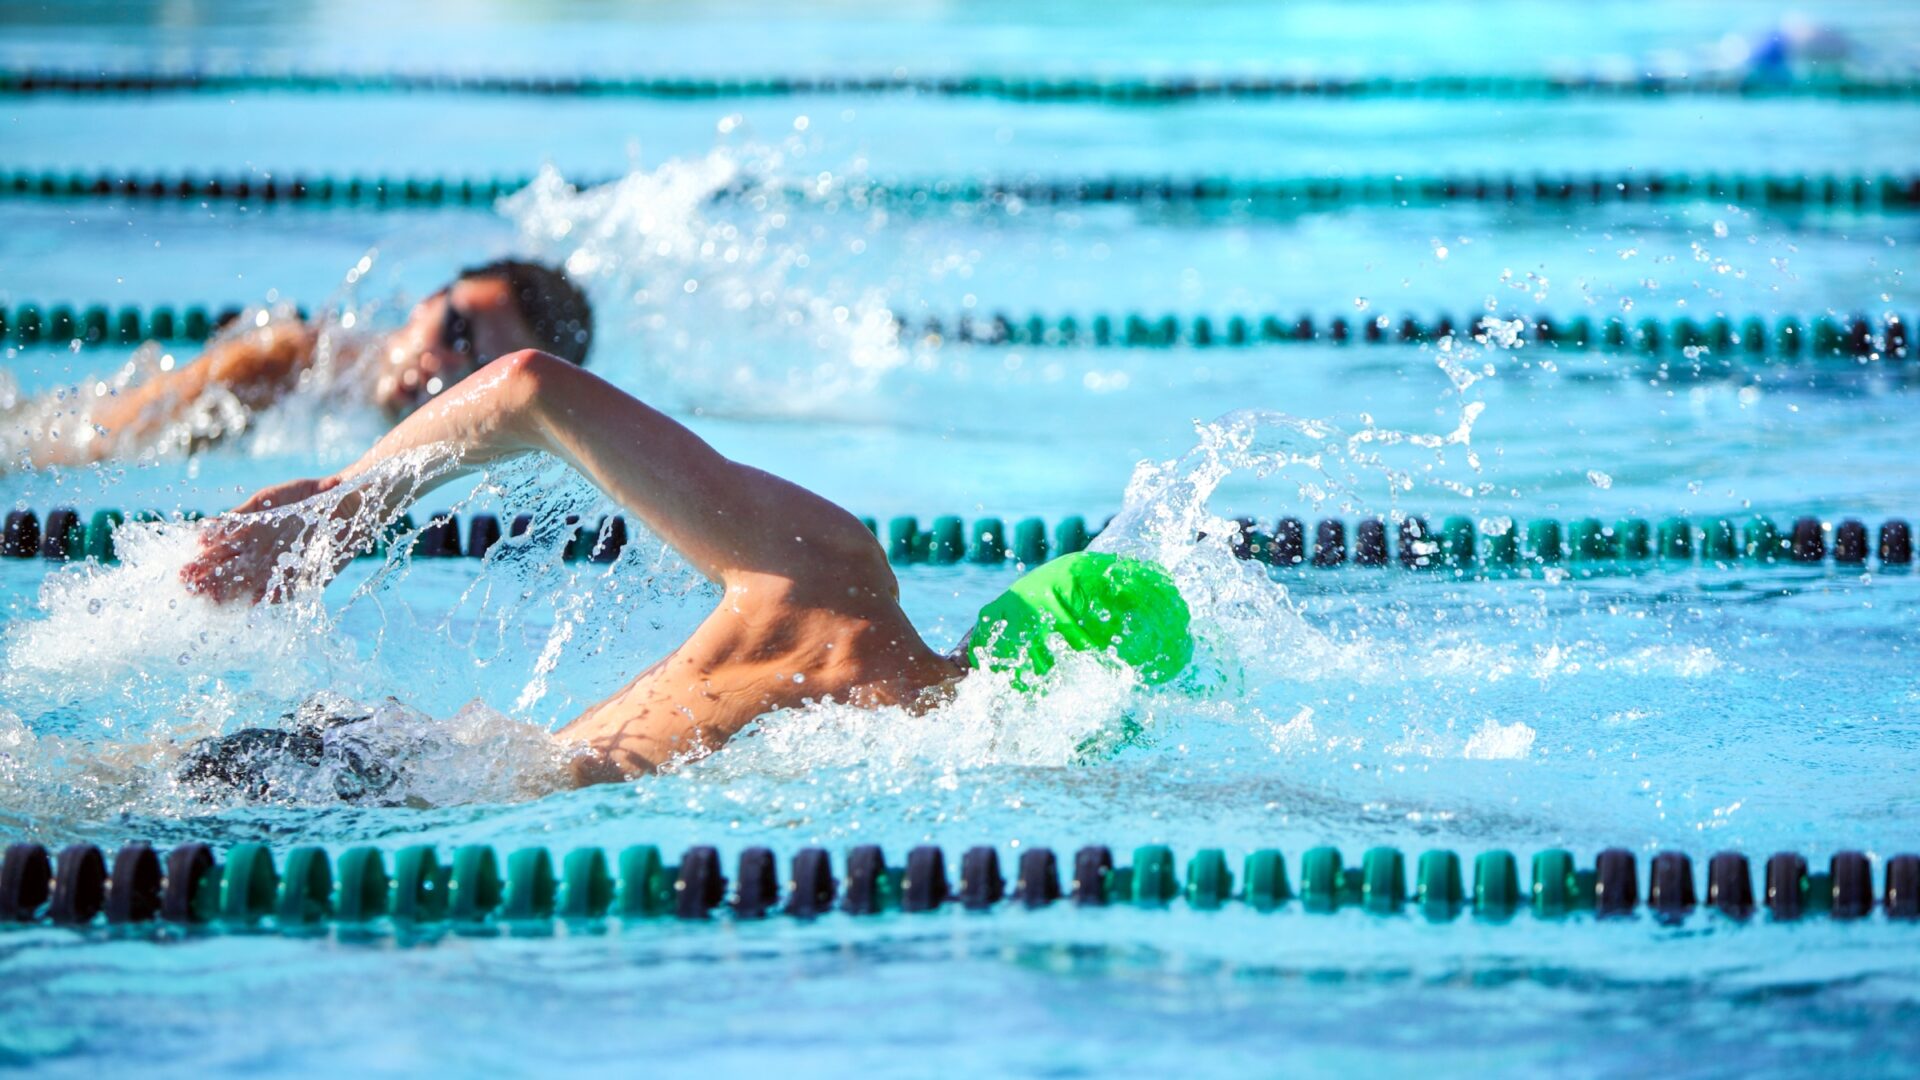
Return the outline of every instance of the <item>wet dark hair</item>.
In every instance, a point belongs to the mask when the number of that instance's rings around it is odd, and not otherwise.
[[[500,278],[506,281],[521,318],[532,332],[535,346],[578,365],[584,364],[592,340],[593,322],[590,302],[582,290],[559,268],[515,259],[503,259],[463,270],[458,276],[462,279]]]

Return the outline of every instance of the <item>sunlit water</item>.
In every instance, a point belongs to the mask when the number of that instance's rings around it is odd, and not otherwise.
[[[303,303],[377,331],[455,268],[510,250],[568,262],[600,304],[594,369],[687,422],[727,453],[805,482],[860,514],[1117,515],[1098,543],[1166,562],[1194,607],[1203,647],[1188,679],[1153,691],[1091,666],[1034,700],[978,676],[930,715],[824,706],[766,717],[721,753],[633,783],[564,791],[553,730],[675,645],[714,601],[710,585],[644,535],[611,567],[561,561],[559,520],[612,509],[550,462],[524,461],[432,495],[420,510],[538,514],[549,526],[478,561],[368,561],[276,608],[221,611],[177,585],[191,526],[132,528],[118,567],[0,563],[0,833],[45,841],[377,844],[718,845],[728,864],[743,846],[965,845],[1226,848],[1362,847],[1658,850],[1893,854],[1918,848],[1913,661],[1920,580],[1899,571],[1750,566],[1464,580],[1397,569],[1269,572],[1229,557],[1226,518],[1464,513],[1474,517],[1911,515],[1910,376],[1833,364],[1764,368],[1556,354],[1505,334],[1418,347],[1128,351],[984,348],[895,336],[886,314],[1166,312],[1456,316],[1915,313],[1908,216],[1781,214],[1707,203],[1591,209],[1378,208],[1259,218],[1132,208],[875,209],[780,194],[795,180],[866,176],[1730,167],[1823,171],[1906,168],[1910,106],[1794,102],[1217,105],[1138,111],[896,99],[665,103],[264,98],[6,102],[19,163],[476,171],[559,170],[497,209],[432,214],[9,203],[0,298]],[[410,1072],[1100,1072],[1122,1069],[1329,1073],[1359,1067],[1767,1074],[1844,1060],[1854,1072],[1901,1072],[1920,1028],[1913,929],[1889,924],[1553,923],[1195,912],[943,915],[369,940],[213,934],[160,944],[41,929],[0,934],[0,1061],[77,1073],[110,1069]],[[329,382],[311,387],[215,452],[184,454],[204,415],[130,464],[0,476],[13,505],[219,510],[266,482],[345,466],[382,425]],[[343,805],[325,772],[294,775],[263,805],[175,779],[192,739],[281,720],[316,698],[378,715],[370,739],[403,777],[387,799]],[[1001,34],[938,9],[883,23],[807,22],[820,67],[874,67],[921,34],[953,35],[938,69],[1061,65],[1037,45],[1064,31],[1028,22]],[[1549,56],[1709,55],[1770,18],[1738,7],[1625,5],[1594,15],[1592,43],[1551,36],[1519,13],[1502,23]],[[164,354],[12,348],[11,419],[46,420]],[[561,22],[543,31],[557,65],[634,40],[700,41],[674,70],[775,70],[789,48],[728,54],[664,15],[661,26]],[[1016,569],[902,568],[904,606],[931,642],[950,645]],[[1088,63],[1219,57],[1145,16],[1061,12]],[[402,46],[357,50],[351,12],[282,24],[240,4],[211,43],[281,47],[315,33],[341,66],[419,61]],[[1280,29],[1233,5],[1219,13],[1273,49],[1232,60],[1360,58],[1345,11],[1310,9]],[[1496,16],[1455,14],[1379,55],[1411,69],[1523,70],[1528,50],[1487,49],[1463,29]],[[122,61],[173,33],[109,21],[89,39],[24,26],[9,39]],[[1886,50],[1914,28],[1866,5],[1831,16]],[[456,32],[502,68],[527,28],[482,23]],[[611,174],[619,184],[576,195],[562,177]]]

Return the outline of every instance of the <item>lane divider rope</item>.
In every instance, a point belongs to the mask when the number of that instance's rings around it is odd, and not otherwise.
[[[1775,360],[1840,358],[1903,361],[1911,357],[1910,320],[1894,314],[1765,318],[1716,316],[1703,320],[1684,315],[1667,321],[1645,318],[1631,324],[1616,315],[1597,321],[1585,315],[1563,319],[1550,315],[1504,319],[1494,315],[1419,317],[1286,317],[1278,314],[1180,317],[1172,314],[1097,314],[1083,322],[1076,316],[1050,317],[1036,314],[1023,319],[1002,312],[980,317],[965,315],[948,320],[894,316],[902,335],[928,342],[994,346],[1128,348],[1238,348],[1319,342],[1337,345],[1427,344],[1450,338],[1490,343],[1509,331],[1514,342],[1545,346],[1557,351],[1680,356],[1697,361],[1752,359]]]
[[[1124,867],[1104,845],[1083,846],[1065,864],[1047,847],[1019,847],[1009,879],[996,846],[966,848],[953,872],[941,847],[919,845],[896,867],[876,844],[853,847],[836,868],[830,852],[814,846],[794,853],[784,878],[773,850],[755,845],[741,852],[734,879],[725,878],[717,848],[696,844],[669,865],[656,845],[637,844],[610,855],[598,847],[575,848],[558,861],[545,847],[524,847],[502,856],[489,844],[462,845],[445,862],[432,845],[409,845],[388,858],[378,847],[354,847],[334,859],[320,846],[295,847],[279,860],[261,843],[236,843],[218,860],[209,844],[186,842],[163,853],[137,840],[108,855],[92,844],[70,844],[52,855],[38,843],[11,843],[0,862],[0,924],[273,927],[291,933],[328,924],[473,928],[612,920],[795,917],[924,914],[951,907],[977,912],[1068,907],[1215,910],[1237,903],[1264,913],[1293,908],[1316,915],[1351,909],[1382,917],[1415,913],[1440,923],[1468,914],[1499,924],[1525,912],[1540,920],[1632,918],[1643,903],[1656,922],[1680,922],[1700,909],[1739,922],[1763,912],[1775,923],[1820,916],[1843,922],[1867,919],[1878,909],[1888,923],[1920,920],[1920,856],[1901,853],[1885,860],[1877,893],[1872,859],[1858,850],[1841,850],[1818,872],[1797,852],[1774,853],[1756,880],[1747,854],[1724,850],[1709,859],[1703,890],[1690,855],[1668,849],[1648,860],[1643,889],[1639,857],[1625,848],[1608,848],[1584,867],[1564,848],[1535,852],[1524,880],[1514,853],[1496,848],[1473,858],[1470,888],[1457,852],[1428,849],[1412,866],[1398,848],[1372,847],[1352,866],[1333,845],[1304,851],[1294,878],[1283,853],[1270,847],[1247,853],[1236,878],[1222,848],[1198,850],[1179,876],[1175,854],[1165,845],[1138,846]]]
[[[1245,209],[1281,211],[1304,207],[1439,205],[1453,203],[1530,203],[1561,206],[1713,200],[1758,207],[1906,211],[1920,209],[1920,174],[1806,174],[1640,170],[1606,173],[1555,174],[1537,173],[1388,174],[1345,177],[1262,177],[1139,175],[862,180],[777,185],[786,196],[809,201],[904,205],[1003,203],[1015,200],[1034,205],[1135,204],[1175,206],[1229,204]],[[57,200],[88,198],[324,207],[404,208],[485,207],[530,185],[529,174],[487,176],[315,174],[284,170],[214,174],[62,169],[0,170],[0,198]],[[597,187],[618,177],[574,180],[574,191]],[[742,185],[716,193],[725,196],[762,189]]]
[[[894,315],[900,334],[924,342],[992,346],[1123,348],[1245,348],[1317,342],[1336,345],[1429,344],[1448,338],[1488,341],[1509,332],[1514,340],[1559,351],[1654,356],[1678,355],[1694,361],[1833,359],[1901,362],[1912,358],[1911,321],[1897,314],[1794,317],[1678,317],[1671,320],[1540,316],[1504,321],[1495,316],[1417,318],[1259,315],[1191,316],[1131,314],[1021,318],[1003,312],[984,316],[964,315],[950,320]],[[0,343],[96,346],[129,345],[149,340],[170,343],[202,343],[245,311],[244,306],[106,305],[22,301],[0,307]]]
[[[201,344],[239,318],[247,308],[239,303],[220,306],[159,304],[149,307],[97,304],[77,305],[58,303],[44,307],[28,300],[10,305],[0,304],[0,343],[24,346],[45,343],[67,348],[75,344],[83,346],[129,345],[147,342]],[[300,318],[307,318],[307,312],[300,308]]]
[[[1482,525],[1465,515],[1447,516],[1435,531],[1420,514],[1397,518],[1323,519],[1311,524],[1297,516],[1283,516],[1269,527],[1251,518],[1239,518],[1231,541],[1235,554],[1281,568],[1398,567],[1474,576],[1560,568],[1590,574],[1703,567],[1827,564],[1842,568],[1904,568],[1914,564],[1913,531],[1907,519],[1887,518],[1875,530],[1854,516],[1830,523],[1812,515],[1799,516],[1783,531],[1763,513],[1739,522],[1729,517],[1644,519],[1498,518]],[[1100,533],[1080,515],[1063,516],[1052,528],[1038,516],[1017,520],[1010,531],[999,517],[938,516],[924,529],[916,516],[900,515],[886,521],[862,518],[895,565],[1038,565],[1051,557],[1082,550]],[[606,563],[617,560],[629,541],[630,525],[618,514],[587,523],[574,516],[538,528],[532,515],[520,514],[504,527],[494,514],[474,513],[463,524],[456,514],[434,514],[421,527],[409,513],[390,526],[371,556],[383,557],[398,546],[417,558],[483,558],[499,543],[552,527],[569,560]],[[111,562],[117,558],[116,533],[130,518],[120,509],[101,509],[84,518],[73,508],[56,508],[43,521],[32,510],[9,510],[0,542],[0,558]],[[134,522],[166,521],[157,511],[134,513]],[[173,520],[200,520],[196,512]]]
[[[0,68],[0,96],[288,93],[424,93],[672,100],[764,98],[804,95],[906,95],[1032,102],[1139,105],[1215,100],[1339,99],[1344,100],[1657,99],[1723,97],[1757,100],[1811,98],[1850,101],[1905,102],[1920,100],[1920,79],[1908,73],[1809,76],[1786,79],[1770,76],[1720,75],[1496,74],[1369,75],[1297,74],[1117,76],[973,75],[916,76],[902,74],[699,77],[328,71],[231,68],[64,69],[49,67]]]

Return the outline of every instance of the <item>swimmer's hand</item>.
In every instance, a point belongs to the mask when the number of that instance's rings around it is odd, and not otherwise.
[[[333,477],[321,479],[299,479],[264,488],[234,510],[203,527],[200,553],[181,570],[181,577],[189,590],[220,602],[282,600],[293,584],[283,572],[275,580],[282,556],[313,531],[313,522],[301,515],[275,512],[336,487],[340,481]]]

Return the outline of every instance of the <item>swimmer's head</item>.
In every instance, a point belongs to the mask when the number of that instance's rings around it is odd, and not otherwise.
[[[592,310],[584,293],[559,269],[531,262],[501,260],[462,271],[455,281],[417,304],[405,325],[385,341],[375,392],[376,402],[392,414],[403,415],[455,384],[493,358],[525,349],[538,349],[583,365],[593,336]]]
[[[1054,667],[1060,650],[1089,652],[1127,665],[1147,684],[1164,683],[1179,674],[1191,660],[1194,648],[1190,611],[1169,574],[1162,567],[1143,560],[1106,553],[1082,552],[1059,557],[1033,570],[981,610],[964,649],[967,662],[975,667],[1011,673],[1016,687],[1035,690],[1041,677]]]

